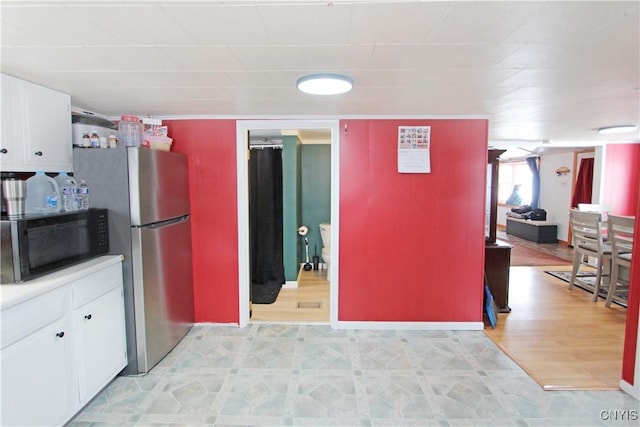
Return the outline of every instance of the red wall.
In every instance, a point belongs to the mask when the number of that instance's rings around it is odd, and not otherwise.
[[[625,335],[625,339],[623,355],[622,379],[628,383],[634,386],[634,376],[640,360],[636,360],[638,329],[640,318],[640,261],[636,261],[632,263],[630,274],[630,287],[629,292]],[[634,193],[636,197],[636,204],[634,214],[636,218],[640,218],[640,187],[639,185]],[[632,255],[632,260],[640,260],[640,244],[635,243]],[[634,236],[634,242],[640,242],[640,227],[636,221]]]
[[[484,242],[484,200],[487,146],[487,121],[483,120],[348,120],[341,123],[341,129],[348,125],[348,134],[341,135],[340,244],[340,274],[339,321],[439,321],[476,322],[482,320],[482,297]],[[238,293],[237,188],[235,120],[165,120],[174,141],[172,149],[189,155],[194,263],[194,286],[196,322],[238,323]],[[431,150],[432,174],[397,174],[397,129],[398,125],[430,125],[432,129]]]
[[[640,218],[640,144],[611,144],[606,147],[605,156],[603,194],[603,204],[610,208],[611,212],[621,215],[633,215]],[[640,269],[637,261],[632,264],[630,290],[629,294],[623,358],[622,379],[630,384],[634,385],[634,373],[638,363],[636,356],[640,302]],[[633,259],[640,260],[640,245],[634,245]],[[640,241],[640,227],[636,226],[635,233],[635,241]]]
[[[611,212],[620,215],[634,215],[638,201],[637,190],[640,186],[640,144],[611,144],[606,147],[605,156],[603,194],[602,196],[603,204],[609,208]]]
[[[487,159],[487,120],[345,120],[340,122],[340,129],[348,128],[347,132],[340,135],[340,242],[339,321],[442,321],[475,322],[482,320],[484,240],[484,208]],[[397,138],[399,125],[412,126],[431,125],[431,174],[398,174],[397,169]]]
[[[238,235],[236,152],[236,120],[165,120],[174,142],[171,150],[188,154],[189,160],[194,278],[195,322],[238,323],[238,294],[239,290],[238,277]]]

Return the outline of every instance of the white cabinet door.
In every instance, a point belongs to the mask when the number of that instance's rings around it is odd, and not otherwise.
[[[80,401],[84,402],[95,394],[117,375],[127,364],[124,312],[124,306],[122,285],[115,289],[75,310],[74,311],[74,320],[79,326],[79,381]],[[91,286],[90,282],[84,286]]]
[[[3,74],[2,79],[2,147],[8,151],[0,156],[3,171],[12,171],[33,172],[41,170],[47,172],[72,171],[72,146],[70,100],[69,95]]]
[[[46,172],[71,171],[72,157],[71,116],[69,95],[27,82],[22,85],[23,126],[25,135],[24,146],[24,165],[32,171],[41,170]]]
[[[71,368],[71,335],[64,319],[60,319],[10,346],[1,351],[2,399],[1,425],[26,425],[30,426],[43,425],[60,425],[66,421],[76,406],[71,397],[73,384],[76,380]]]
[[[0,163],[3,171],[11,171],[22,168],[22,135],[20,132],[20,126],[15,124],[20,123],[22,107],[21,106],[19,85],[17,79],[0,73],[1,87],[1,118]]]

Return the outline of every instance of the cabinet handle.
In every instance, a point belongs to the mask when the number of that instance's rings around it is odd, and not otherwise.
[[[62,336],[63,338],[65,334],[64,331],[63,331],[56,333],[56,337],[62,338]]]
[[[8,152],[9,151],[5,148],[1,148],[3,149],[0,149],[0,153],[3,154],[7,154]]]
[[[92,319],[92,315],[90,314],[86,315],[83,317],[88,320],[91,320]]]
[[[34,153],[36,156],[41,156],[43,155],[42,151],[38,151]]]

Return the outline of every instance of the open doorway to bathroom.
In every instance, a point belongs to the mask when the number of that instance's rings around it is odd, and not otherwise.
[[[315,323],[337,323],[337,261],[337,253],[328,248],[323,252],[324,245],[337,248],[338,176],[338,120],[246,120],[237,123],[238,163],[239,265],[239,293],[240,325],[244,326],[250,322]],[[272,276],[264,278],[263,257],[269,265],[275,258],[276,269],[284,267],[284,284],[272,296],[273,283],[267,283]],[[256,232],[256,222],[261,229],[272,228],[276,229],[274,241],[281,239],[282,253],[271,253],[279,247],[267,241],[258,252],[256,243],[265,238]],[[273,206],[259,204],[266,202],[257,199],[256,195],[264,192],[270,196],[261,198],[277,204],[275,212],[282,211],[280,220],[273,213]],[[283,188],[281,197],[271,197],[274,184]],[[266,157],[270,163],[276,162],[278,167],[259,165],[258,160]],[[324,240],[319,225],[323,224]],[[262,281],[272,288],[262,287]],[[325,261],[331,259],[330,268]]]

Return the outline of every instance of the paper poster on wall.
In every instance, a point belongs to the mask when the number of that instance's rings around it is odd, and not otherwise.
[[[430,126],[398,126],[398,173],[430,173]]]

